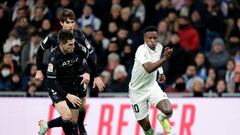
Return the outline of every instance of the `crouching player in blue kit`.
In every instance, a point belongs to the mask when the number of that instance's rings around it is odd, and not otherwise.
[[[70,9],[61,9],[63,10],[58,13],[59,20],[63,30],[70,30],[73,34],[76,43],[75,44],[75,48],[82,50],[82,52],[86,51],[89,52],[89,57],[86,58],[87,63],[91,71],[91,75],[93,79],[93,86],[97,87],[99,91],[102,91],[105,87],[103,82],[98,74],[97,75],[96,68],[97,66],[95,62],[95,56],[94,51],[82,32],[78,30],[74,29],[75,21],[75,16],[74,12]],[[37,69],[38,67],[37,73],[35,78],[38,79],[43,80],[44,66],[42,62],[43,60],[43,55],[46,50],[51,49],[51,50],[55,48],[59,44],[58,33],[55,33],[48,35],[43,41],[37,52]],[[78,96],[82,100],[82,104],[80,107],[78,123],[78,127],[81,135],[87,135],[87,133],[83,124],[85,115],[86,93],[87,93],[86,89],[84,89],[82,85],[79,85],[78,88],[81,92]],[[44,127],[47,123],[48,127],[48,128],[59,127],[61,123],[57,121],[52,122],[40,121],[39,123],[40,127]],[[77,84],[88,83],[89,79],[89,74],[83,73],[85,74],[83,74],[78,71],[78,72],[74,73],[80,75],[82,74],[81,79]]]
[[[51,126],[51,121],[60,123],[64,131],[65,135],[77,135],[77,130],[73,130],[77,124],[79,112],[79,107],[82,103],[82,101],[79,97],[80,92],[77,84],[79,79],[78,74],[76,74],[83,65],[82,64],[83,60],[89,56],[88,50],[82,50],[76,47],[76,43],[73,35],[71,31],[67,30],[60,30],[58,37],[60,42],[59,46],[54,49],[51,53],[49,57],[49,62],[47,70],[47,75],[45,85],[49,92],[49,95],[52,100],[54,104],[55,108],[61,116],[55,119],[48,122],[48,124],[42,125],[41,124],[39,134],[43,135],[47,132],[49,124]]]

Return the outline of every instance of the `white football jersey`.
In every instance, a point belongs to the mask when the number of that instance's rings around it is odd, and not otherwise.
[[[155,50],[151,50],[146,44],[144,44],[138,47],[137,51],[136,51],[134,64],[132,72],[131,79],[129,85],[129,92],[130,96],[134,96],[146,94],[149,90],[147,89],[150,87],[155,83],[156,83],[157,76],[157,70],[161,74],[163,73],[163,71],[162,67],[160,67],[156,70],[150,73],[149,73],[144,69],[143,64],[148,62],[152,62],[153,63],[157,61],[161,58],[161,54],[163,49],[163,46],[159,43],[157,43],[156,48]]]

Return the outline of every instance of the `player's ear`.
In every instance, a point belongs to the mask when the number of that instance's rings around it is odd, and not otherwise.
[[[144,40],[145,42],[147,38],[145,34],[144,35]]]

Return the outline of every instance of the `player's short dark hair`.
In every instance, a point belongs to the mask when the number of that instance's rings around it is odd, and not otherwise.
[[[74,11],[70,9],[65,8],[61,10],[58,12],[58,19],[62,22],[66,21],[68,19],[75,20],[76,19]]]
[[[147,26],[144,30],[144,34],[151,31],[152,33],[152,31],[156,31],[157,33],[157,28],[154,26]]]
[[[62,43],[67,43],[68,40],[72,40],[74,37],[73,33],[69,30],[66,30],[62,29],[58,34],[59,41]]]

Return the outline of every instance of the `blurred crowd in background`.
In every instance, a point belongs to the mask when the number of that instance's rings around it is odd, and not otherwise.
[[[34,78],[36,71],[36,53],[39,46],[46,36],[52,32],[58,31],[62,28],[56,14],[64,8],[70,8],[76,13],[76,29],[80,29],[84,34],[95,50],[100,73],[106,86],[105,92],[128,92],[128,85],[133,64],[135,52],[139,45],[143,44],[143,29],[149,25],[155,25],[158,29],[158,34],[159,42],[165,47],[171,47],[174,51],[172,56],[168,62],[164,64],[164,70],[167,80],[165,84],[161,84],[163,89],[167,92],[193,93],[195,96],[200,97],[206,92],[216,92],[219,97],[224,93],[235,93],[240,92],[240,6],[237,0],[6,0],[8,1],[0,0],[0,91],[25,91],[28,96],[34,96],[35,91],[43,91],[42,87],[42,82]]]

